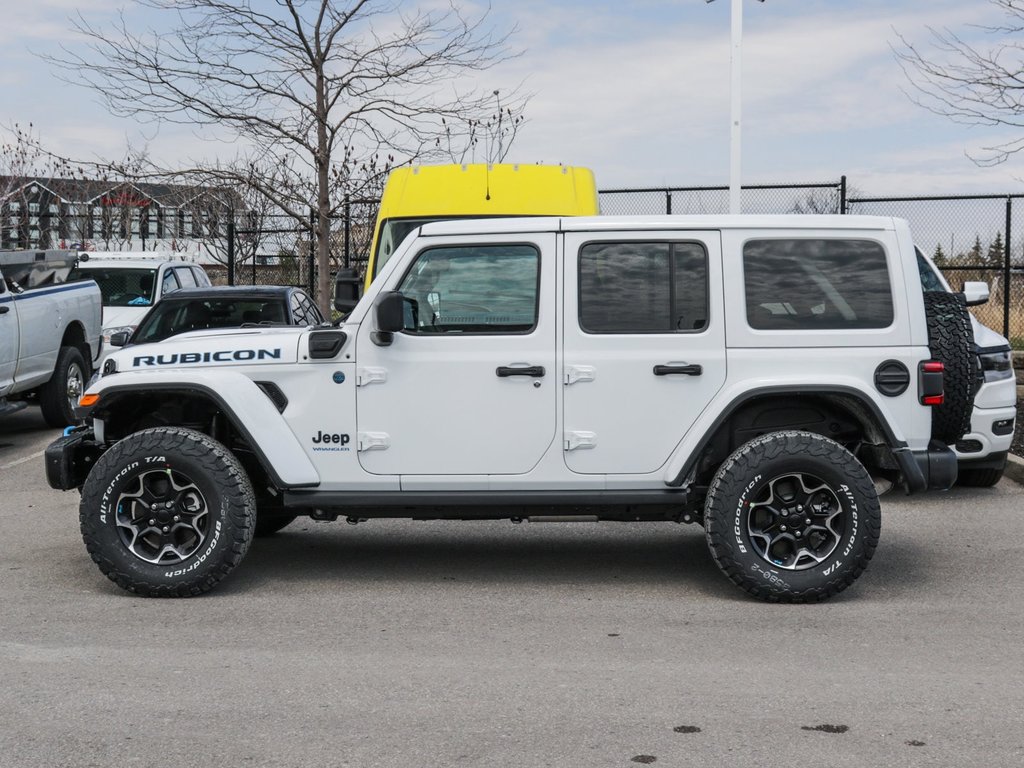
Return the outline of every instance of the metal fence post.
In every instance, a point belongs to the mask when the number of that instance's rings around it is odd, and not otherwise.
[[[847,212],[847,179],[846,175],[842,175],[840,181],[840,206],[839,213],[845,215]]]
[[[665,191],[666,199],[666,214],[671,216],[672,212],[672,196],[670,190],[666,189]]]
[[[1008,196],[1006,200],[1006,217],[1005,224],[1006,232],[1004,242],[1004,257],[1003,272],[1004,276],[1003,291],[1003,334],[1008,340],[1010,336],[1011,273],[1011,243],[1012,221],[1012,197]]]
[[[227,277],[228,285],[235,285],[235,219],[233,210],[229,210],[228,214],[227,231]]]

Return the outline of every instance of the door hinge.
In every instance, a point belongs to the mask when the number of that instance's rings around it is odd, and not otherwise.
[[[596,377],[596,368],[593,366],[574,366],[570,365],[565,367],[563,380],[566,385],[570,385],[582,381],[594,381]]]
[[[375,383],[384,383],[387,379],[387,369],[374,367],[366,367],[357,369],[357,386],[364,386]]]
[[[580,449],[591,449],[597,446],[596,433],[585,431],[571,431],[565,433],[564,446],[564,450],[569,451]]]
[[[382,432],[359,432],[357,435],[358,451],[384,450],[390,447],[390,437],[388,433]]]

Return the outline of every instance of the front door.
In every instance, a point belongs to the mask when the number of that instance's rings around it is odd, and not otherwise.
[[[603,233],[568,233],[565,240],[564,369],[564,419],[563,448],[569,470],[586,474],[637,474],[653,472],[660,468],[726,379],[724,311],[721,289],[721,243],[719,232],[631,232],[620,237]]]
[[[406,299],[406,330],[394,334],[390,345],[382,345],[371,312],[363,322],[357,337],[357,413],[359,460],[364,469],[375,474],[427,475],[522,474],[534,467],[555,440],[558,373],[555,368],[555,234],[502,238],[485,235],[423,248],[395,287]]]

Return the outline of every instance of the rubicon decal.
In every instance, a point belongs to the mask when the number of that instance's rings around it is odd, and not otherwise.
[[[351,450],[348,446],[350,440],[350,435],[346,433],[327,433],[319,430],[316,435],[311,438],[311,441],[314,445],[313,450],[316,452],[346,452]]]
[[[133,367],[194,364],[216,362],[235,362],[272,360],[281,359],[282,351],[279,347],[275,349],[258,349],[220,350],[212,352],[192,352],[154,355],[140,355],[133,358]]]

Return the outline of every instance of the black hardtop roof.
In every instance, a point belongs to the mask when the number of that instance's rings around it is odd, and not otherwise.
[[[208,287],[197,287],[183,288],[168,294],[161,298],[161,302],[167,301],[211,298],[218,299],[260,298],[287,297],[290,293],[303,290],[292,286],[212,286]]]

